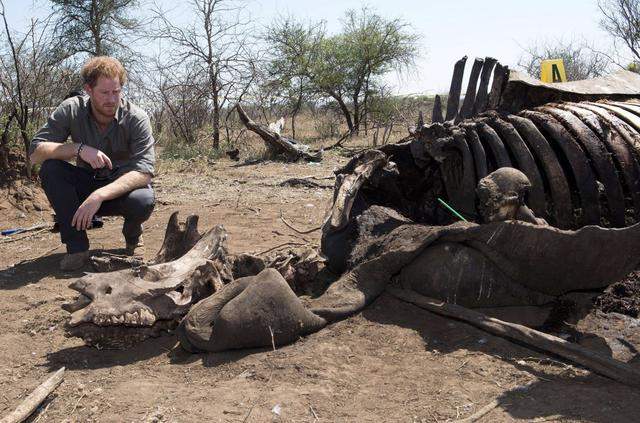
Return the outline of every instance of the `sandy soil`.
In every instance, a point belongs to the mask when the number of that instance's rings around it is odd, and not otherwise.
[[[600,377],[583,369],[456,322],[429,313],[385,295],[359,315],[329,327],[294,344],[274,350],[252,350],[192,355],[181,350],[172,335],[146,341],[126,351],[99,350],[84,346],[80,339],[65,337],[63,327],[67,314],[59,306],[75,296],[67,286],[83,272],[65,273],[56,269],[63,252],[57,233],[39,232],[13,242],[0,238],[0,399],[0,416],[9,412],[51,372],[66,365],[66,379],[30,421],[173,422],[219,421],[224,422],[343,422],[444,422],[466,417],[497,398],[499,405],[481,420],[486,422],[535,421],[629,422],[639,420],[640,391]],[[191,213],[199,213],[201,230],[222,223],[228,231],[230,252],[260,252],[287,242],[317,244],[317,232],[303,237],[283,225],[279,213],[301,230],[319,226],[332,196],[332,189],[282,188],[277,185],[286,178],[312,176],[323,178],[346,159],[330,154],[321,165],[270,163],[241,166],[223,159],[215,163],[194,161],[162,166],[156,182],[158,205],[145,230],[146,256],[150,259],[160,246],[167,219],[173,210],[180,210],[182,218]],[[619,314],[593,311],[579,321],[569,336],[587,347],[632,363],[639,371],[640,320]],[[5,199],[0,199],[1,228],[29,225],[49,220],[49,211],[17,210]],[[107,219],[103,228],[89,231],[93,249],[117,249],[123,247],[119,218]],[[331,179],[315,179],[319,183],[332,186]]]

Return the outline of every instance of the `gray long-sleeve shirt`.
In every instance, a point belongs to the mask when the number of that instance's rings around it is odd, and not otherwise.
[[[47,123],[38,131],[31,142],[29,152],[33,153],[40,142],[53,142],[64,143],[70,137],[73,142],[80,143],[96,148],[104,153],[111,159],[114,171],[113,176],[119,176],[129,171],[134,170],[153,175],[155,162],[154,141],[150,121],[146,113],[126,99],[122,99],[114,119],[105,131],[101,133],[92,115],[89,96],[76,96],[67,99],[60,104],[48,119]],[[78,157],[77,162],[78,166],[91,169],[90,165]]]

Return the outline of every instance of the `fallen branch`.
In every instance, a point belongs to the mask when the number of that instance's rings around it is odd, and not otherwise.
[[[479,420],[490,412],[497,407],[503,403],[502,399],[496,398],[480,409],[473,414],[465,418],[461,419],[455,421],[455,423],[473,423]],[[520,391],[528,389],[535,381],[533,381],[525,384],[517,386],[510,391]]]
[[[353,133],[352,131],[348,131],[343,135],[342,135],[336,143],[323,149],[325,151],[327,151],[337,147],[340,147],[345,140],[353,135]]]
[[[283,187],[297,187],[314,188],[329,189],[333,189],[333,185],[324,185],[313,181],[308,178],[290,178],[278,184],[278,186]]]
[[[534,348],[546,351],[583,366],[601,375],[630,386],[640,387],[640,373],[626,363],[610,358],[602,356],[580,346],[555,336],[551,335],[517,324],[496,319],[458,305],[445,303],[422,295],[414,291],[395,288],[387,288],[387,292],[397,298],[437,314],[458,319],[490,333],[523,343]]]
[[[52,230],[51,229],[51,225],[47,225],[42,227],[34,232],[32,232],[24,234],[26,231],[23,231],[19,233],[24,235],[20,237],[15,238],[11,238],[3,240],[0,240],[0,244],[4,244],[14,242],[20,241],[34,236],[44,232]]]
[[[236,107],[241,122],[251,131],[259,135],[265,142],[268,147],[277,153],[284,153],[289,160],[295,161],[302,158],[308,161],[321,161],[322,156],[322,152],[311,153],[306,145],[292,139],[284,137],[268,128],[253,121],[246,113],[239,102]]]
[[[297,242],[286,242],[276,246],[260,252],[253,254],[257,256],[258,256],[272,251],[282,247],[291,245],[293,246],[297,246],[306,245],[308,244]]]
[[[314,421],[317,421],[319,419],[317,414],[311,405],[309,405],[310,410],[314,417]]]
[[[463,419],[457,420],[454,422],[459,423],[474,423],[494,409],[501,403],[498,399],[495,399],[483,407],[475,413],[470,416]]]
[[[321,226],[320,226],[304,231],[298,229],[293,226],[288,222],[286,220],[283,215],[282,210],[280,213],[280,218],[285,225],[297,233],[302,235],[311,233],[321,229],[323,227]]]
[[[0,423],[18,423],[27,419],[40,405],[60,384],[64,378],[65,367],[62,367],[32,392],[13,412],[2,419]]]

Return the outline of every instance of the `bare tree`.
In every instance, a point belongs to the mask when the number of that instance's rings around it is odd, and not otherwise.
[[[168,117],[168,128],[174,138],[184,143],[192,144],[196,142],[198,129],[204,126],[208,118],[207,96],[202,90],[202,82],[198,80],[199,75],[186,69],[186,74],[176,74],[170,68],[161,70],[160,80],[156,82],[158,97],[164,108]]]
[[[8,171],[10,166],[9,161],[9,139],[10,131],[15,115],[15,110],[6,103],[0,104],[0,172],[4,173]]]
[[[564,64],[567,78],[569,81],[586,79],[600,76],[606,72],[611,64],[610,59],[605,55],[596,51],[584,42],[579,43],[574,41],[566,42],[558,40],[554,42],[546,41],[533,44],[523,49],[524,51],[518,62],[518,66],[530,75],[539,78],[541,63],[543,60],[554,59],[562,59]]]
[[[159,71],[170,69],[174,75],[189,75],[189,79],[181,80],[186,84],[197,82],[211,107],[212,147],[217,150],[220,146],[221,126],[226,119],[223,115],[226,107],[228,119],[231,109],[230,104],[238,101],[246,92],[254,74],[255,63],[249,52],[250,39],[249,20],[244,14],[244,2],[235,0],[191,0],[190,4],[195,16],[194,21],[184,26],[175,25],[168,17],[168,13],[156,6],[155,13],[159,26],[155,37],[169,42],[166,55],[160,59]]]
[[[37,124],[39,119],[48,114],[50,106],[60,100],[60,93],[66,89],[64,82],[69,80],[69,74],[64,67],[61,67],[55,57],[56,44],[50,39],[51,29],[47,19],[41,22],[37,20],[32,20],[25,34],[16,34],[9,26],[3,2],[0,0],[0,14],[7,47],[0,52],[0,86],[4,111],[7,117],[4,125],[2,142],[5,147],[8,142],[9,128],[14,120],[17,125],[24,147],[27,177],[31,177],[31,167],[28,155],[28,150],[33,129]]]
[[[633,62],[640,63],[640,0],[599,0],[598,6],[602,14],[602,18],[600,22],[601,27],[609,33],[614,39],[614,41],[620,41],[629,49],[633,56]]]

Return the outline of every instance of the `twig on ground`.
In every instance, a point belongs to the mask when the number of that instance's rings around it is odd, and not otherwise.
[[[337,147],[340,147],[343,142],[353,134],[351,131],[347,131],[344,135],[342,135],[338,141],[334,144],[325,148],[322,149],[325,151],[327,151]]]
[[[243,423],[245,423],[251,414],[253,410],[257,404],[258,401],[256,400],[257,401],[253,403],[244,419],[243,418]]]
[[[268,326],[271,338],[272,346],[274,352],[276,350],[274,337],[274,333],[270,325]]]
[[[33,258],[26,260],[20,263],[35,261],[53,252],[62,246],[64,244],[58,244],[58,245]]]
[[[238,190],[238,194],[236,199],[235,208],[236,209],[238,209],[241,197],[242,191],[242,190],[239,186]]]
[[[310,410],[313,415],[315,420],[319,420],[319,418],[315,411],[311,405],[309,405]]]
[[[298,179],[306,179],[325,180],[331,180],[335,179],[335,175],[325,176],[318,176],[312,175],[308,175],[306,176],[301,177]]]
[[[11,238],[4,240],[0,240],[0,244],[4,244],[14,242],[20,241],[24,239],[29,238],[44,232],[49,230],[50,232],[51,228],[49,224],[47,227],[28,233],[21,237]]]
[[[470,416],[460,420],[456,420],[456,423],[470,423],[475,422],[487,414],[498,406],[499,406],[500,402],[498,399],[495,399]]]
[[[35,257],[28,259],[22,260],[19,262],[11,266],[13,267],[27,263],[29,263],[39,259],[51,253],[61,247],[64,244],[58,244],[56,247],[52,248],[41,254]]]
[[[534,423],[538,423],[552,421],[559,421],[563,419],[567,419],[572,417],[565,415],[555,414],[555,415],[539,417],[531,421]]]
[[[53,402],[49,402],[44,409],[40,412],[39,413],[37,419],[33,422],[36,423],[45,415],[52,403]]]
[[[303,231],[298,229],[293,226],[284,218],[282,210],[280,212],[280,218],[283,223],[288,227],[294,231],[302,235],[311,233],[321,229],[322,225],[308,230]]]
[[[243,420],[243,423],[245,423],[248,419],[256,405],[259,403],[264,392],[261,392],[256,399],[250,408],[247,414]],[[265,384],[265,387],[268,387],[269,385],[273,375],[273,371],[272,370],[267,381]]]
[[[468,362],[468,360],[464,362],[463,361],[462,365],[461,365],[455,370],[458,371],[464,367]]]
[[[80,401],[86,396],[86,393],[83,392],[82,394],[76,402],[69,416],[72,416],[75,412],[78,406]]]
[[[0,423],[17,423],[26,420],[40,405],[60,384],[64,378],[65,367],[62,367],[39,386],[30,394],[23,401],[13,412],[2,419]]]
[[[456,423],[472,423],[477,421],[484,416],[500,405],[503,401],[498,398],[493,400],[473,414],[465,418],[456,421]],[[533,384],[537,382],[537,380],[533,380],[527,383],[514,387],[509,391],[522,391],[527,389]]]
[[[113,253],[106,251],[100,251],[100,253],[99,254],[104,256],[120,258],[126,259],[132,257],[123,254],[119,254]]]
[[[526,357],[522,358],[513,360],[517,362],[519,360],[527,362],[529,361],[538,363],[539,364],[545,363],[558,366],[563,368],[564,369],[570,368],[573,367],[569,364],[561,362],[557,360],[553,360],[552,358],[544,357]]]
[[[285,246],[291,245],[296,246],[307,245],[306,243],[294,242],[286,242],[276,246],[260,252],[254,254],[258,256],[272,251]]]
[[[334,189],[333,185],[326,185],[320,184],[311,180],[312,178],[319,179],[312,177],[306,177],[304,178],[290,178],[283,181],[277,184],[267,184],[266,186],[291,187],[297,187],[321,189]]]

